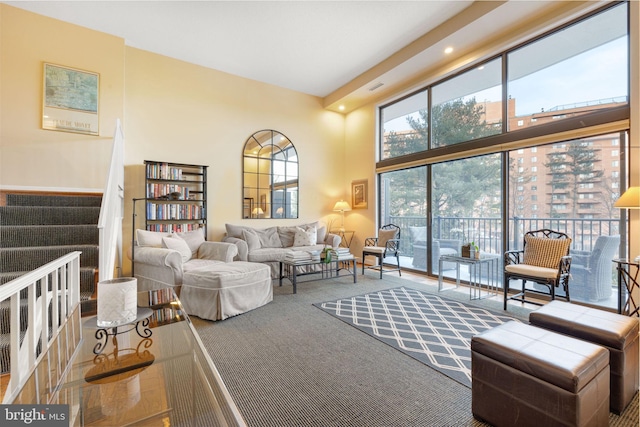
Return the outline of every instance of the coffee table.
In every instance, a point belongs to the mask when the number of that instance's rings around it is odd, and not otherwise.
[[[351,275],[353,276],[353,282],[357,284],[357,275],[356,264],[357,258],[352,255],[351,256],[342,258],[338,260],[333,260],[328,263],[326,263],[321,260],[306,260],[300,261],[286,260],[280,261],[279,286],[282,286],[283,278],[287,278],[293,285],[293,294],[297,293],[297,280],[299,276],[314,275],[321,275],[316,280],[323,280]],[[346,271],[349,273],[340,275],[340,271]]]

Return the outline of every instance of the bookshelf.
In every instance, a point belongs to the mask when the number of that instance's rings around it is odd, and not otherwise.
[[[207,166],[145,160],[145,228],[150,231],[177,232],[191,231],[200,228],[204,228],[204,235],[207,236]]]

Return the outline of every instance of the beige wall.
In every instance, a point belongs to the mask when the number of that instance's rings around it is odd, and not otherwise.
[[[377,107],[373,104],[369,104],[348,114],[345,126],[346,141],[345,148],[346,166],[344,180],[345,191],[348,195],[348,200],[351,205],[351,182],[355,180],[368,179],[368,209],[356,209],[345,213],[345,229],[356,231],[351,246],[352,253],[361,256],[365,238],[376,236],[376,180],[375,176],[376,148],[376,115]]]
[[[247,224],[262,227],[300,223],[320,219],[331,220],[333,204],[340,198],[346,197],[344,185],[344,116],[323,109],[319,98],[257,82],[132,48],[126,48],[125,137],[126,188],[127,212],[131,212],[130,198],[144,196],[143,160],[153,160],[208,165],[208,238],[219,241],[224,235],[224,223]],[[242,219],[242,154],[245,142],[255,131],[272,128],[286,135],[295,145],[300,160],[300,220]],[[125,229],[130,236],[131,219],[125,217]],[[142,225],[144,211],[137,209],[139,213],[137,225]]]
[[[69,190],[99,191],[104,184],[116,118],[122,118],[125,140],[125,215],[123,223],[125,250],[130,246],[132,197],[144,197],[143,160],[154,160],[209,165],[208,205],[209,239],[218,240],[223,236],[225,223],[247,223],[260,227],[293,224],[320,219],[327,221],[338,216],[331,210],[337,199],[349,198],[350,190],[345,180],[345,116],[324,110],[319,98],[242,78],[125,46],[122,39],[93,31],[0,4],[1,44],[0,85],[2,106],[0,121],[0,189]],[[247,138],[257,130],[274,129],[288,136],[297,149],[300,163],[300,220],[242,220],[242,149]],[[41,129],[43,61],[100,73],[100,137]],[[143,212],[140,208],[137,225],[143,225]],[[125,260],[124,273],[130,271],[129,263]]]
[[[103,188],[105,178],[106,162],[109,156],[116,119],[123,117],[124,105],[124,44],[122,39],[33,14],[0,3],[0,185],[4,188],[91,190]],[[41,129],[42,107],[43,67],[44,62],[100,73],[100,137]]]

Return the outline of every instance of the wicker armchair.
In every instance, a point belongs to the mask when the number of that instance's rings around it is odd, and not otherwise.
[[[610,298],[612,291],[612,280],[614,267],[612,261],[616,256],[619,250],[620,240],[620,235],[615,235],[611,236],[600,236],[597,238],[592,251],[572,251],[571,279],[572,281],[572,295],[576,300],[585,301],[600,301]]]
[[[566,300],[570,302],[569,284],[571,260],[569,253],[571,240],[567,234],[548,229],[525,232],[523,249],[504,252],[504,310],[507,310],[507,303],[509,299],[540,305],[543,305],[536,301],[525,299],[527,293],[549,295],[552,301],[556,298],[556,288],[562,286]],[[509,284],[511,279],[518,279],[522,281],[521,291],[509,297]],[[544,286],[545,290],[525,288],[527,280]]]

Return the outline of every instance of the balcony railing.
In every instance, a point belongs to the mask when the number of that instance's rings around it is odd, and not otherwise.
[[[524,233],[531,230],[547,228],[566,233],[572,238],[572,250],[590,251],[599,235],[615,235],[620,234],[620,219],[616,218],[591,219],[575,218],[537,218],[515,217],[509,219],[509,249],[521,249]],[[502,245],[502,220],[498,218],[448,217],[438,216],[433,218],[431,231],[433,239],[458,239],[462,242],[475,242],[482,252],[501,254],[506,250]],[[411,231],[411,227],[426,227],[427,223],[426,217],[409,216],[390,216],[385,223],[392,223],[401,227],[401,248],[403,256],[413,257],[413,243]]]

